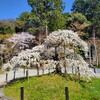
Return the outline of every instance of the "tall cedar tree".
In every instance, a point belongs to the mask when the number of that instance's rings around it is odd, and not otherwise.
[[[27,0],[29,5],[33,8],[32,9],[31,14],[29,18],[34,29],[35,27],[35,30],[44,30],[46,26],[47,25],[48,25],[51,18],[54,18],[51,16],[54,16],[55,12],[60,12],[62,14],[63,9],[64,11],[64,2],[63,4],[62,0]]]

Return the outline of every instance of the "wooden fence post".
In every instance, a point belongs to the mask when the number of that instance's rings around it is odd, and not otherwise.
[[[67,73],[66,66],[65,68],[65,75]]]
[[[39,76],[39,68],[37,66],[37,76]]]
[[[69,100],[69,92],[68,94],[69,90],[68,92],[68,87],[65,87],[65,93],[66,99],[64,100]]]
[[[77,67],[78,71],[78,78],[80,81],[80,72],[79,67]]]
[[[74,69],[72,65],[72,74],[74,74]]]
[[[8,73],[6,73],[6,82],[8,82]]]
[[[55,70],[54,66],[53,69],[54,70]]]
[[[16,70],[14,72],[14,79],[15,81]]]
[[[24,100],[24,87],[21,87],[20,90],[20,100]]]
[[[96,72],[96,71],[95,67],[93,67],[94,71],[95,74]]]
[[[42,74],[44,74],[44,69],[42,69]]]
[[[26,71],[26,77],[28,81],[29,79],[29,74],[27,69]]]
[[[50,74],[50,68],[48,68],[48,74]]]
[[[23,70],[24,78],[25,76],[25,66]]]

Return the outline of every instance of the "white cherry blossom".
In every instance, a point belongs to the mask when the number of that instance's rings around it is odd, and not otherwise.
[[[19,67],[24,66],[33,68],[32,67],[50,68],[52,67],[53,68],[57,67],[58,64],[58,62],[61,67],[65,67],[66,64],[66,67],[72,67],[76,68],[79,67],[80,73],[81,73],[85,75],[92,76],[90,75],[94,73],[89,69],[88,65],[89,64],[85,62],[82,56],[82,55],[76,53],[75,49],[83,51],[85,54],[86,55],[88,51],[88,46],[86,42],[82,40],[81,39],[76,33],[70,30],[58,30],[53,32],[46,38],[44,43],[42,45],[36,46],[31,49],[27,49],[22,51],[22,52],[18,54],[18,56],[12,58],[8,63],[3,65],[3,69],[7,69],[7,65],[10,69],[14,69],[17,65]],[[59,56],[58,57],[58,60],[54,59],[55,55]]]

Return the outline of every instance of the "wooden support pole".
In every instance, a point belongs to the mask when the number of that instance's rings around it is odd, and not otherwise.
[[[65,93],[66,99],[64,100],[69,100],[69,94],[68,87],[65,87]]]
[[[24,87],[21,87],[20,90],[20,100],[24,100]]]
[[[42,69],[42,74],[44,74],[44,69]]]
[[[97,68],[93,67],[94,71],[94,73],[96,73],[96,69]]]
[[[27,69],[26,71],[26,77],[28,81],[29,79],[29,74]]]
[[[48,70],[48,74],[50,74],[50,67]]]
[[[66,66],[65,68],[65,75],[67,73]]]
[[[16,74],[16,70],[14,70],[14,81],[16,77],[15,76]]]
[[[72,65],[72,74],[74,74],[74,69]]]
[[[77,67],[78,73],[78,78],[80,81],[80,72],[79,67]]]
[[[8,73],[6,73],[6,82],[8,82]]]
[[[39,68],[37,66],[37,76],[39,76]]]
[[[25,66],[23,70],[24,78],[25,76]]]

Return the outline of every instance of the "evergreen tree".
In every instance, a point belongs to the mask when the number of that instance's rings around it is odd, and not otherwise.
[[[29,5],[32,7],[32,11],[30,17],[29,18],[32,25],[36,30],[44,30],[47,24],[48,26],[50,19],[50,18],[54,18],[54,15],[57,16],[57,13],[54,12],[61,12],[58,14],[62,14],[62,12],[64,8],[64,2],[63,4],[62,0],[27,0]],[[57,21],[56,23],[58,23]]]
[[[15,28],[16,32],[18,32],[27,31],[30,26],[29,25],[29,17],[30,13],[28,12],[24,12],[20,14],[19,18],[16,19],[16,27]]]

